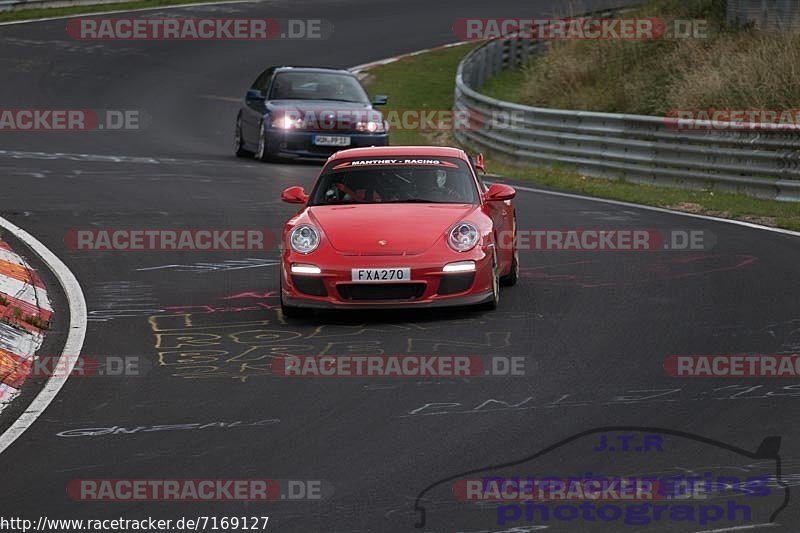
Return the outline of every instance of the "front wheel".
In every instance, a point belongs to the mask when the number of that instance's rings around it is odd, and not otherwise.
[[[505,286],[515,286],[519,278],[519,273],[520,269],[519,262],[519,253],[515,246],[512,255],[512,262],[510,272],[506,275],[501,278],[501,284]]]
[[[263,124],[259,126],[259,131],[258,146],[255,158],[263,162],[267,162],[271,160],[271,157],[268,150],[266,136]]]
[[[485,310],[494,310],[499,306],[500,292],[500,285],[499,268],[496,249],[494,249],[493,254],[492,284],[492,296],[490,300],[480,305],[479,308]]]
[[[278,274],[281,277],[279,286],[281,313],[284,318],[293,319],[299,319],[308,317],[312,314],[313,310],[299,307],[286,305],[283,300],[282,279],[282,274]]]
[[[235,129],[235,136],[234,143],[235,153],[237,157],[252,157],[253,153],[251,151],[244,149],[244,140],[242,134],[242,127],[241,114],[237,118]]]
[[[281,300],[281,311],[284,318],[293,319],[300,319],[309,317],[311,314],[311,310],[304,308],[297,307],[284,305],[284,304]]]

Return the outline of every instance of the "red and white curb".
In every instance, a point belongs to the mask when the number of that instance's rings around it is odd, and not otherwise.
[[[82,351],[87,325],[87,312],[85,298],[79,283],[68,267],[51,251],[42,243],[28,232],[4,218],[0,217],[0,227],[12,234],[41,259],[57,280],[66,297],[69,315],[68,333],[59,359],[54,366],[60,370],[49,377],[43,387],[21,415],[0,436],[0,454],[10,446],[39,418],[61,390],[72,372],[77,362],[77,357]],[[21,258],[5,255],[19,261],[22,266],[26,264]],[[33,295],[38,297],[39,292],[34,282]],[[40,303],[39,308],[43,313],[44,309]],[[5,252],[14,253],[5,248]]]
[[[0,412],[19,394],[21,386],[30,373],[36,351],[41,347],[46,329],[50,323],[53,313],[44,283],[38,275],[24,259],[14,252],[8,244],[0,239]]]

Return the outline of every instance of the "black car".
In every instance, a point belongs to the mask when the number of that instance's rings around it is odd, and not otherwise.
[[[281,66],[268,68],[257,78],[248,91],[237,117],[235,136],[236,155],[241,157],[254,156],[262,161],[276,157],[325,159],[338,150],[346,148],[388,145],[388,122],[372,107],[387,103],[387,96],[376,96],[372,101],[356,77],[346,70],[323,68]]]

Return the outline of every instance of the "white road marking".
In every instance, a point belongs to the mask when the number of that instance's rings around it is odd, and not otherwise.
[[[478,41],[459,41],[461,42],[450,43],[399,55],[351,67],[348,70],[358,76],[362,71],[368,70],[375,67],[393,63],[402,59],[419,55],[430,52],[459,46]]]
[[[243,260],[230,260],[218,263],[213,263],[203,262],[191,264],[171,264],[158,266],[138,268],[136,271],[145,271],[166,270],[170,269],[185,272],[194,272],[229,271],[267,267],[280,265],[282,261],[276,260],[248,258]]]
[[[49,21],[67,19],[85,16],[96,16],[112,14],[137,12],[144,11],[161,10],[183,8],[199,6],[252,3],[260,3],[267,0],[232,0],[230,1],[205,2],[170,6],[161,6],[124,10],[78,13],[78,14],[36,19],[29,19],[16,21],[0,22],[0,26]]]
[[[766,226],[748,222],[711,216],[672,210],[670,209],[637,204],[621,201],[602,198],[598,198],[554,191],[545,190],[522,186],[512,185],[517,190],[521,190],[535,193],[569,198],[603,203],[620,206],[674,215],[678,215],[712,221],[737,225],[754,229],[764,230],[796,237],[800,237],[800,232]]]
[[[0,437],[0,454],[4,451],[29,428],[51,403],[66,382],[77,361],[76,355],[80,354],[85,338],[87,323],[87,312],[85,299],[81,288],[75,276],[64,263],[38,240],[30,234],[4,218],[0,217],[0,226],[8,231],[31,248],[52,271],[66,294],[70,314],[69,331],[61,356],[66,359],[66,365],[60,367],[61,361],[57,362],[58,368],[64,368],[65,372],[59,372],[50,377],[44,386],[25,411]]]
[[[181,164],[212,165],[216,166],[229,165],[229,162],[222,159],[217,161],[211,160],[166,158],[117,155],[84,154],[78,153],[52,152],[34,152],[22,151],[0,150],[0,158],[46,160],[66,160],[84,162],[121,163],[150,164]]]
[[[758,524],[739,526],[709,530],[698,531],[694,533],[720,533],[734,531],[750,530],[759,528],[770,527],[781,527],[781,525],[776,523],[765,523],[761,524]]]

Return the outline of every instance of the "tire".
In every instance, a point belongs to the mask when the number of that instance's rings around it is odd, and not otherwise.
[[[492,295],[492,299],[479,305],[479,309],[486,310],[488,311],[497,309],[500,298],[500,279],[498,269],[497,253],[495,248],[493,255],[493,272]]]
[[[304,308],[292,306],[287,306],[281,300],[281,311],[284,318],[293,319],[300,319],[309,317],[312,313],[312,310]]]
[[[512,256],[512,261],[510,273],[500,278],[500,283],[504,286],[515,286],[519,278],[519,253],[515,245]]]
[[[281,312],[283,317],[289,319],[300,319],[308,317],[313,313],[313,310],[299,307],[286,305],[283,300],[282,293],[283,295],[282,284],[282,274],[278,274],[281,278],[279,285],[280,300]]]
[[[241,122],[241,115],[238,115],[236,121],[235,132],[234,145],[236,157],[252,157],[253,153],[250,151],[243,148],[244,142],[242,135]]]
[[[257,150],[255,154],[256,159],[263,162],[268,162],[272,160],[272,158],[268,150],[266,138],[264,130],[263,124],[259,124],[259,133],[258,146]]]

